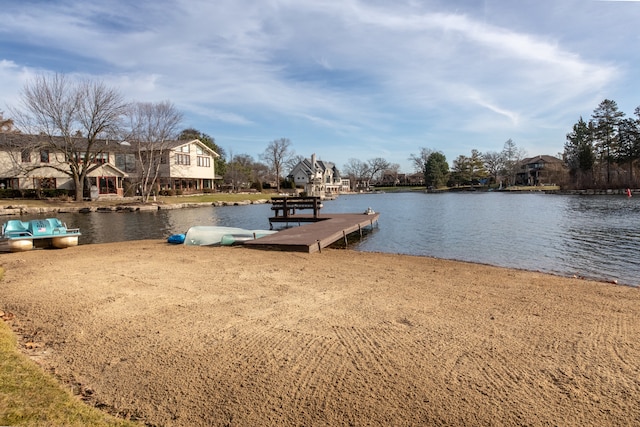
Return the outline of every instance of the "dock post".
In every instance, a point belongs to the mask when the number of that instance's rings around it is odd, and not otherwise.
[[[343,236],[345,247],[349,246],[348,245],[348,243],[347,236],[345,230],[343,230]]]

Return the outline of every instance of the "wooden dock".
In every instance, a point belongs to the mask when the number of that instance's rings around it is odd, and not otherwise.
[[[245,242],[245,246],[253,248],[279,250],[313,253],[320,251],[324,248],[342,239],[346,242],[346,237],[352,233],[358,232],[362,233],[364,228],[376,226],[379,217],[379,213],[365,214],[334,214],[328,213],[314,219],[312,215],[293,215],[289,217],[287,222],[294,223],[302,223],[306,221],[314,222],[281,230],[274,234],[265,236],[258,239]]]

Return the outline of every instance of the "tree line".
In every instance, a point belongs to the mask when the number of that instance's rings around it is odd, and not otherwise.
[[[589,120],[585,121],[582,116],[567,135],[564,147],[563,159],[569,170],[570,178],[569,185],[575,188],[599,188],[626,187],[636,188],[640,187],[640,180],[636,171],[638,160],[640,156],[640,106],[635,109],[634,113],[635,117],[625,117],[625,113],[619,110],[616,102],[605,98],[594,110]]]
[[[42,144],[65,159],[69,169],[58,168],[74,180],[76,200],[82,200],[87,174],[99,166],[98,160],[107,148],[100,144],[106,140],[125,141],[133,146],[137,162],[142,166],[139,178],[143,199],[147,200],[156,187],[161,156],[167,151],[169,141],[198,139],[221,156],[214,160],[216,174],[222,181],[223,188],[234,191],[252,188],[260,190],[266,187],[294,187],[294,183],[287,179],[287,173],[305,157],[296,154],[289,139],[283,137],[269,142],[257,161],[249,154],[226,153],[212,137],[194,128],[181,128],[183,116],[171,102],[126,102],[118,91],[98,81],[71,81],[64,75],[38,76],[26,83],[21,93],[19,105],[10,108],[11,118],[5,118],[0,111],[0,132],[20,132],[44,136]],[[635,109],[635,117],[626,118],[614,101],[605,99],[594,111],[588,123],[581,117],[567,136],[562,157],[569,170],[569,185],[579,188],[620,185],[639,187],[637,164],[640,157],[640,106]],[[471,150],[470,155],[460,155],[453,160],[451,167],[442,151],[422,147],[418,154],[411,154],[409,158],[416,172],[422,174],[425,186],[434,188],[467,185],[514,185],[525,152],[509,138],[500,152]],[[351,157],[341,170],[341,177],[349,178],[353,189],[365,188],[390,178],[395,182],[400,174],[400,166],[379,157],[363,161]]]
[[[421,148],[419,155],[411,154],[409,159],[413,164],[416,170],[423,173],[426,186],[431,188],[452,187],[463,185],[482,185],[501,184],[506,186],[515,184],[520,162],[526,154],[524,150],[518,147],[512,139],[507,139],[501,152],[491,151],[482,153],[474,148],[469,155],[460,155],[454,159],[450,168],[445,155],[440,151],[427,148]]]

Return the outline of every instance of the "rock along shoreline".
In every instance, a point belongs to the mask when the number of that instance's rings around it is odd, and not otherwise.
[[[269,199],[261,199],[257,200],[227,201],[204,202],[198,203],[181,203],[167,204],[154,202],[149,204],[135,203],[126,203],[110,206],[92,206],[82,205],[76,206],[66,205],[44,206],[30,206],[18,204],[11,204],[0,207],[0,216],[20,216],[25,215],[66,213],[121,212],[155,211],[160,210],[168,210],[214,206],[214,207],[229,206],[237,206],[268,203]]]

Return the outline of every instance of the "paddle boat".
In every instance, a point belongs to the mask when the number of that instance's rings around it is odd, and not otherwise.
[[[267,235],[276,233],[278,231],[266,230],[249,230],[240,228],[219,226],[191,226],[185,234],[180,234],[172,235],[167,239],[168,243],[195,246],[213,246],[217,245],[224,246],[239,245],[246,241],[260,238]]]
[[[2,227],[2,233],[0,236],[0,251],[7,252],[18,252],[27,251],[36,248],[56,248],[60,249],[78,245],[78,238],[81,234],[78,228],[69,228],[57,218],[49,218],[45,219],[37,219],[28,221],[14,220],[10,220],[4,223]]]

